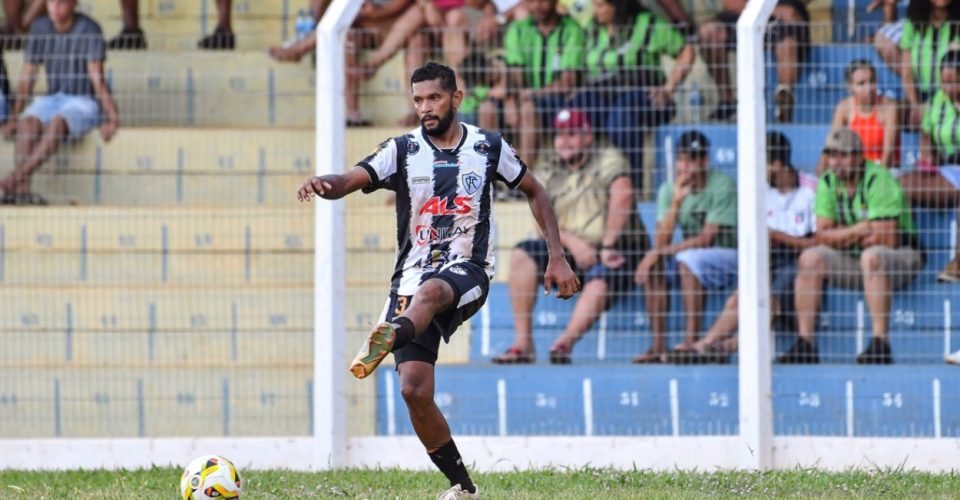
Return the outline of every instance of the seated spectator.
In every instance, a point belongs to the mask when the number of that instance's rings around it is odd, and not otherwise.
[[[876,68],[868,61],[860,59],[850,63],[845,71],[845,77],[851,96],[840,101],[836,106],[830,130],[836,130],[842,127],[848,127],[858,134],[864,147],[864,158],[889,168],[899,166],[898,147],[899,130],[896,103],[880,94],[877,89],[877,77]],[[820,163],[825,165],[825,157]],[[818,172],[822,172],[822,168],[818,168]]]
[[[886,169],[864,158],[862,144],[858,135],[849,128],[841,128],[829,134],[824,148],[828,158],[828,168],[818,182],[815,204],[817,245],[803,251],[800,256],[795,287],[798,338],[790,349],[777,359],[777,363],[792,364],[819,363],[819,357],[814,338],[817,313],[821,305],[824,285],[863,290],[872,322],[873,336],[871,342],[856,358],[857,364],[890,364],[894,362],[888,338],[889,314],[892,292],[908,285],[921,270],[925,259],[919,243],[908,200],[895,177]]]
[[[108,48],[115,50],[140,50],[148,48],[146,37],[140,26],[139,17],[139,0],[120,0],[122,10],[123,24],[122,31],[108,42]],[[232,30],[231,19],[232,0],[216,0],[218,19],[214,32],[202,38],[197,44],[198,48],[208,50],[231,50],[235,48],[235,36]]]
[[[767,161],[768,183],[766,191],[767,219],[770,247],[769,267],[770,271],[771,317],[780,331],[796,331],[793,311],[794,297],[794,286],[799,252],[815,244],[812,235],[814,231],[814,203],[816,179],[798,172],[790,161],[792,148],[788,139],[780,132],[767,132]],[[669,357],[671,362],[689,364],[726,363],[737,350],[738,306],[738,291],[734,291],[726,303],[722,312],[703,338],[693,343],[688,350],[675,350]]]
[[[653,248],[644,257],[635,271],[635,281],[644,286],[645,300],[654,337],[652,345],[647,352],[634,358],[634,363],[660,363],[666,361],[666,316],[669,310],[668,284],[675,282],[678,271],[683,303],[686,337],[677,349],[690,349],[700,333],[705,289],[724,289],[735,285],[737,278],[737,203],[735,182],[728,175],[709,169],[709,141],[698,131],[689,131],[681,135],[675,146],[676,180],[660,185],[657,200],[657,225]],[[682,241],[671,244],[677,224],[682,232]]]
[[[555,120],[554,153],[542,161],[537,170],[556,210],[563,245],[572,261],[571,266],[584,284],[569,323],[550,349],[550,362],[568,364],[573,346],[606,308],[616,294],[629,289],[632,270],[649,244],[646,233],[635,209],[635,197],[628,174],[629,166],[623,155],[614,147],[602,143],[594,150],[594,137],[586,113],[577,109],[561,110]],[[493,363],[533,363],[535,356],[532,335],[532,314],[536,299],[536,287],[548,260],[546,242],[541,239],[521,242],[512,252],[509,285],[516,335],[514,344],[503,354],[492,359]]]
[[[361,80],[373,76],[378,68],[398,51],[405,46],[416,31],[425,25],[422,9],[411,0],[388,0],[384,2],[366,0],[347,34],[345,57],[346,75],[345,96],[346,100],[347,126],[354,127],[371,125],[370,121],[364,118],[360,108],[359,91]],[[305,37],[287,46],[271,47],[268,52],[271,57],[280,62],[298,62],[306,55],[316,51],[316,33],[312,32]],[[405,67],[409,75],[416,68],[422,65],[422,55],[416,50],[408,50],[405,54]],[[375,63],[369,60],[361,65],[359,58],[361,50],[377,48],[373,58],[381,62]],[[327,4],[324,0],[315,0],[314,7],[325,9]],[[401,121],[404,126],[410,123],[409,115]]]
[[[463,121],[474,123],[481,128],[489,130],[499,130],[504,137],[509,137],[512,131],[518,127],[519,119],[514,100],[507,100],[506,69],[502,57],[490,56],[480,52],[473,52],[461,64],[459,71],[466,87],[464,98],[458,111]]]
[[[885,64],[896,73],[900,74],[900,45],[907,19],[897,19],[897,8],[898,0],[873,0],[866,10],[870,12],[881,6],[884,22],[874,36],[874,47]]]
[[[952,44],[960,41],[960,0],[910,0],[907,10],[907,19],[900,43],[901,55],[901,76],[910,111],[907,124],[913,127],[919,125],[923,112],[923,106],[939,87],[939,80],[941,60]]]
[[[767,45],[774,52],[776,61],[777,84],[774,96],[776,122],[792,122],[795,99],[794,91],[802,64],[806,62],[810,43],[809,25],[810,15],[806,6],[807,0],[780,0],[772,13],[767,32]],[[710,74],[716,83],[720,99],[718,107],[710,118],[719,121],[733,121],[736,116],[736,99],[730,79],[729,51],[735,49],[736,37],[736,22],[747,4],[746,0],[723,0],[722,9],[716,18],[701,25],[699,29],[701,52]]]
[[[673,94],[689,72],[695,59],[695,50],[686,43],[684,35],[666,20],[656,17],[635,0],[595,0],[594,5],[594,22],[588,32],[586,60],[587,71],[585,88],[573,99],[575,106],[589,111],[594,122],[607,133],[612,143],[626,153],[631,162],[633,183],[639,190],[643,185],[642,165],[644,132],[671,120],[677,112]],[[668,77],[663,70],[660,59],[665,55],[676,58],[676,63]]]
[[[584,32],[571,17],[557,13],[557,0],[523,0],[523,5],[531,16],[510,23],[504,38],[504,55],[508,70],[508,89],[511,97],[517,100],[520,114],[518,128],[520,136],[519,151],[525,162],[531,165],[535,164],[540,133],[549,126],[550,121],[565,104],[577,81],[578,73],[583,63]]]
[[[100,26],[87,16],[76,12],[77,0],[47,0],[48,15],[38,19],[31,25],[18,90],[11,114],[3,128],[4,136],[11,137],[15,131],[17,140],[14,171],[0,182],[0,187],[4,192],[4,202],[19,204],[42,203],[42,199],[30,192],[30,177],[59,147],[67,139],[78,139],[101,121],[101,111],[105,119],[100,129],[103,139],[108,142],[118,130],[119,119],[115,104],[105,83],[103,69],[105,46]],[[38,68],[42,63],[47,77],[48,95],[36,97],[25,111],[24,106],[33,89]]]
[[[952,209],[960,204],[960,139],[957,135],[957,127],[960,116],[960,49],[949,50],[942,60],[939,79],[940,87],[926,106],[921,126],[920,151],[916,169],[902,176],[900,180],[907,195],[913,203],[928,207]],[[938,281],[951,282],[960,282],[960,253],[938,274]],[[960,252],[960,244],[956,250]]]

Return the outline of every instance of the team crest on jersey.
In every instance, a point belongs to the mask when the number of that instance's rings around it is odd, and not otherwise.
[[[475,151],[479,154],[483,155],[487,155],[490,149],[491,145],[487,140],[483,139],[478,141],[474,143],[473,147]]]
[[[472,195],[477,192],[480,188],[482,184],[482,179],[477,173],[472,172],[461,175],[461,183],[464,189],[468,194]]]
[[[417,154],[420,148],[418,141],[412,136],[408,136],[407,147],[407,152],[408,156],[412,156]]]

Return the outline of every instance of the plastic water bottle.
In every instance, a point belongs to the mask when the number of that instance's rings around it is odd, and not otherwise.
[[[314,20],[310,12],[304,9],[299,9],[295,24],[295,30],[297,39],[302,39],[308,36],[314,29]]]
[[[689,98],[688,102],[690,107],[692,116],[699,121],[702,117],[703,97],[697,83],[692,83],[689,93]]]

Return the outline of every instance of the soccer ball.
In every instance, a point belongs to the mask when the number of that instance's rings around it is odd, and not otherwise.
[[[189,463],[182,474],[180,486],[180,497],[185,500],[227,499],[238,498],[241,492],[241,479],[235,466],[224,457],[216,455],[205,455],[195,459]]]

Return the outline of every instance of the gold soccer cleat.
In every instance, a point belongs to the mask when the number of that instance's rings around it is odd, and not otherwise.
[[[378,325],[370,334],[361,347],[350,366],[350,370],[356,378],[361,379],[369,376],[392,350],[396,340],[395,326],[387,322],[383,322]]]

